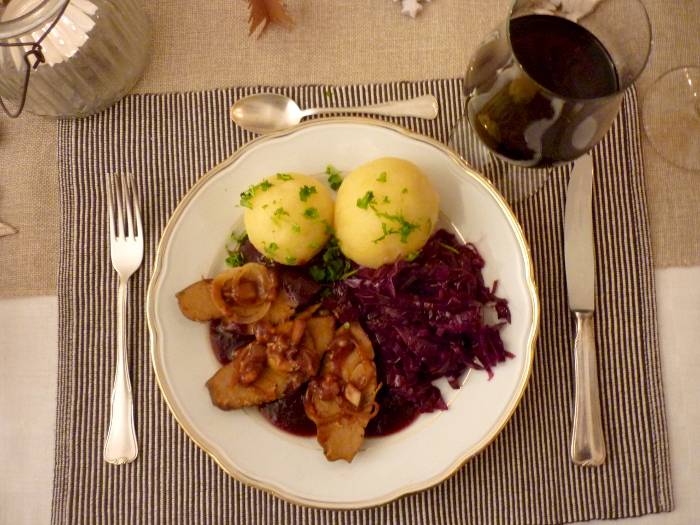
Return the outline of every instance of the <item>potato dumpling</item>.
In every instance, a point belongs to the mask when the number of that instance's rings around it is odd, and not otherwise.
[[[251,187],[241,195],[241,205],[245,207],[244,222],[249,239],[256,249],[276,262],[288,265],[300,265],[306,263],[320,251],[328,240],[333,230],[333,201],[329,191],[321,182],[309,176],[293,173],[279,173]]]
[[[394,262],[399,258],[409,256],[424,246],[436,225],[439,209],[439,196],[426,176],[411,162],[397,158],[380,158],[359,167],[345,178],[337,194],[335,210],[335,228],[342,252],[350,259],[361,265],[373,268]]]

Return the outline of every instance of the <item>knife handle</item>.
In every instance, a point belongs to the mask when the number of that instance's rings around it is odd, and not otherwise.
[[[606,448],[603,434],[597,369],[593,312],[575,312],[577,323],[577,333],[574,346],[575,362],[575,404],[573,428],[571,444],[571,458],[574,463],[583,466],[596,466],[604,463],[606,455]]]

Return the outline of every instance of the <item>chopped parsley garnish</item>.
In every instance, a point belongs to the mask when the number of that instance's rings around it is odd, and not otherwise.
[[[292,231],[296,233],[300,233],[301,232],[301,228],[300,225],[296,224],[293,224],[292,227]]]
[[[317,190],[315,186],[310,186],[304,185],[299,191],[299,197],[302,202],[306,202],[311,195],[317,193]]]
[[[240,250],[240,246],[248,240],[248,236],[246,232],[238,234],[234,230],[230,235],[230,239],[236,243],[236,250],[228,250],[227,248],[228,255],[225,260],[225,263],[229,266],[233,267],[237,267],[242,266],[246,262],[244,257]]]
[[[312,207],[306,209],[303,214],[307,219],[318,219],[319,217],[319,213],[317,209]]]
[[[372,242],[377,243],[384,239],[389,235],[399,234],[401,243],[407,243],[409,235],[420,227],[417,224],[408,222],[403,215],[394,215],[378,211],[373,205],[372,208],[378,217],[397,223],[398,228],[390,228],[386,223],[382,223],[383,235]]]
[[[331,187],[334,191],[337,191],[341,185],[343,181],[340,172],[336,168],[331,165],[328,165],[325,172],[328,177],[328,182]]]
[[[254,195],[254,188],[252,187],[245,191],[240,194],[240,206],[245,207],[252,209],[252,205],[251,201]]]
[[[270,254],[274,254],[279,248],[279,246],[274,242],[264,246],[264,248],[266,253]]]
[[[287,217],[289,214],[284,208],[280,207],[276,209],[273,214],[275,218],[280,218],[286,215]]]
[[[409,237],[411,233],[419,228],[418,224],[412,223],[406,220],[402,214],[395,215],[384,212],[378,210],[376,204],[377,203],[373,191],[367,191],[364,196],[358,199],[356,203],[357,207],[363,209],[371,209],[379,217],[398,224],[394,227],[390,227],[387,223],[382,223],[383,235],[371,242],[376,243],[384,240],[387,236],[395,234],[399,235],[402,243],[407,243]],[[390,203],[389,197],[385,196],[381,203]]]
[[[405,260],[408,262],[413,262],[420,254],[420,250],[416,250],[411,252],[406,255]]]
[[[245,191],[240,194],[240,206],[245,207],[252,209],[252,200],[258,191],[268,191],[273,185],[269,181],[265,180],[257,185],[252,185]]]
[[[333,228],[327,221],[323,220],[322,222],[324,226],[324,233],[328,234],[329,235],[333,235],[335,232]]]
[[[382,223],[382,227],[383,235],[373,240],[372,242],[376,244],[377,243],[383,240],[390,235],[399,233],[399,230],[395,229],[390,229],[388,225],[386,223]]]
[[[365,195],[361,198],[357,199],[356,203],[357,207],[363,209],[367,209],[374,200],[374,195],[372,191],[367,191]]]
[[[344,279],[355,273],[350,262],[341,252],[338,241],[335,237],[332,237],[327,244],[319,263],[309,267],[309,275],[316,281],[322,283],[330,283]]]
[[[381,172],[383,173],[380,173],[376,180],[383,183],[387,182],[387,173],[385,172]]]
[[[244,256],[241,252],[237,251],[231,251],[225,261],[226,264],[231,267],[237,267],[242,266],[245,262]]]
[[[232,240],[239,244],[239,245],[245,242],[248,238],[247,232],[244,232],[240,234],[238,234],[234,231],[233,231],[230,236],[231,240]]]
[[[294,180],[293,179],[293,178],[290,174],[284,173],[277,173],[276,175],[277,179],[284,181]]]
[[[297,258],[292,256],[288,256],[285,258],[285,262],[288,264],[292,265],[296,263],[297,259]]]
[[[324,282],[326,274],[324,267],[314,265],[308,269],[310,277],[314,280],[318,282]]]
[[[401,243],[407,243],[409,235],[419,227],[415,224],[404,221],[401,225],[399,232],[400,238]]]
[[[403,194],[404,194],[408,193],[408,189],[404,187],[401,192]]]
[[[318,249],[320,247],[318,243],[314,242],[312,242],[307,246],[312,249]]]

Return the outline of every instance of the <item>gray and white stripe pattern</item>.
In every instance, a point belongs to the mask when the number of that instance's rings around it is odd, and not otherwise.
[[[158,238],[178,201],[199,177],[253,137],[230,123],[227,110],[239,97],[262,91],[284,92],[304,106],[365,104],[432,93],[439,99],[441,111],[437,120],[393,119],[398,123],[444,142],[461,113],[461,81],[456,79],[357,86],[308,86],[277,88],[237,88],[194,93],[130,96],[106,112],[81,120],[58,123],[62,217],[59,289],[60,342],[53,524],[171,524],[175,523],[312,524],[549,524],[601,518],[616,518],[670,510],[673,506],[664,405],[657,340],[654,287],[635,91],[627,92],[621,112],[610,133],[595,150],[595,214],[598,272],[597,338],[604,419],[609,458],[602,468],[577,468],[569,461],[568,448],[573,402],[572,371],[573,321],[566,304],[562,221],[567,177],[564,170],[546,180],[538,192],[514,206],[532,246],[542,303],[542,324],[531,382],[517,412],[497,439],[449,480],[433,488],[380,507],[355,511],[326,511],[296,506],[233,480],[189,440],[168,412],[150,367],[144,300]],[[132,374],[140,452],[137,462],[114,467],[102,461],[114,364],[116,277],[110,265],[106,227],[105,175],[116,171],[133,173],[140,183],[147,239],[143,266],[132,278],[129,312]],[[496,172],[486,175],[501,181]]]

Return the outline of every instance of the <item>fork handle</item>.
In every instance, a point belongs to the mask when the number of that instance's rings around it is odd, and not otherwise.
[[[133,411],[133,400],[128,368],[126,326],[125,320],[127,311],[127,279],[120,278],[117,296],[117,354],[115,374],[111,397],[111,413],[109,427],[104,449],[104,458],[106,462],[114,464],[122,464],[134,461],[138,454],[138,448],[135,431]]]

